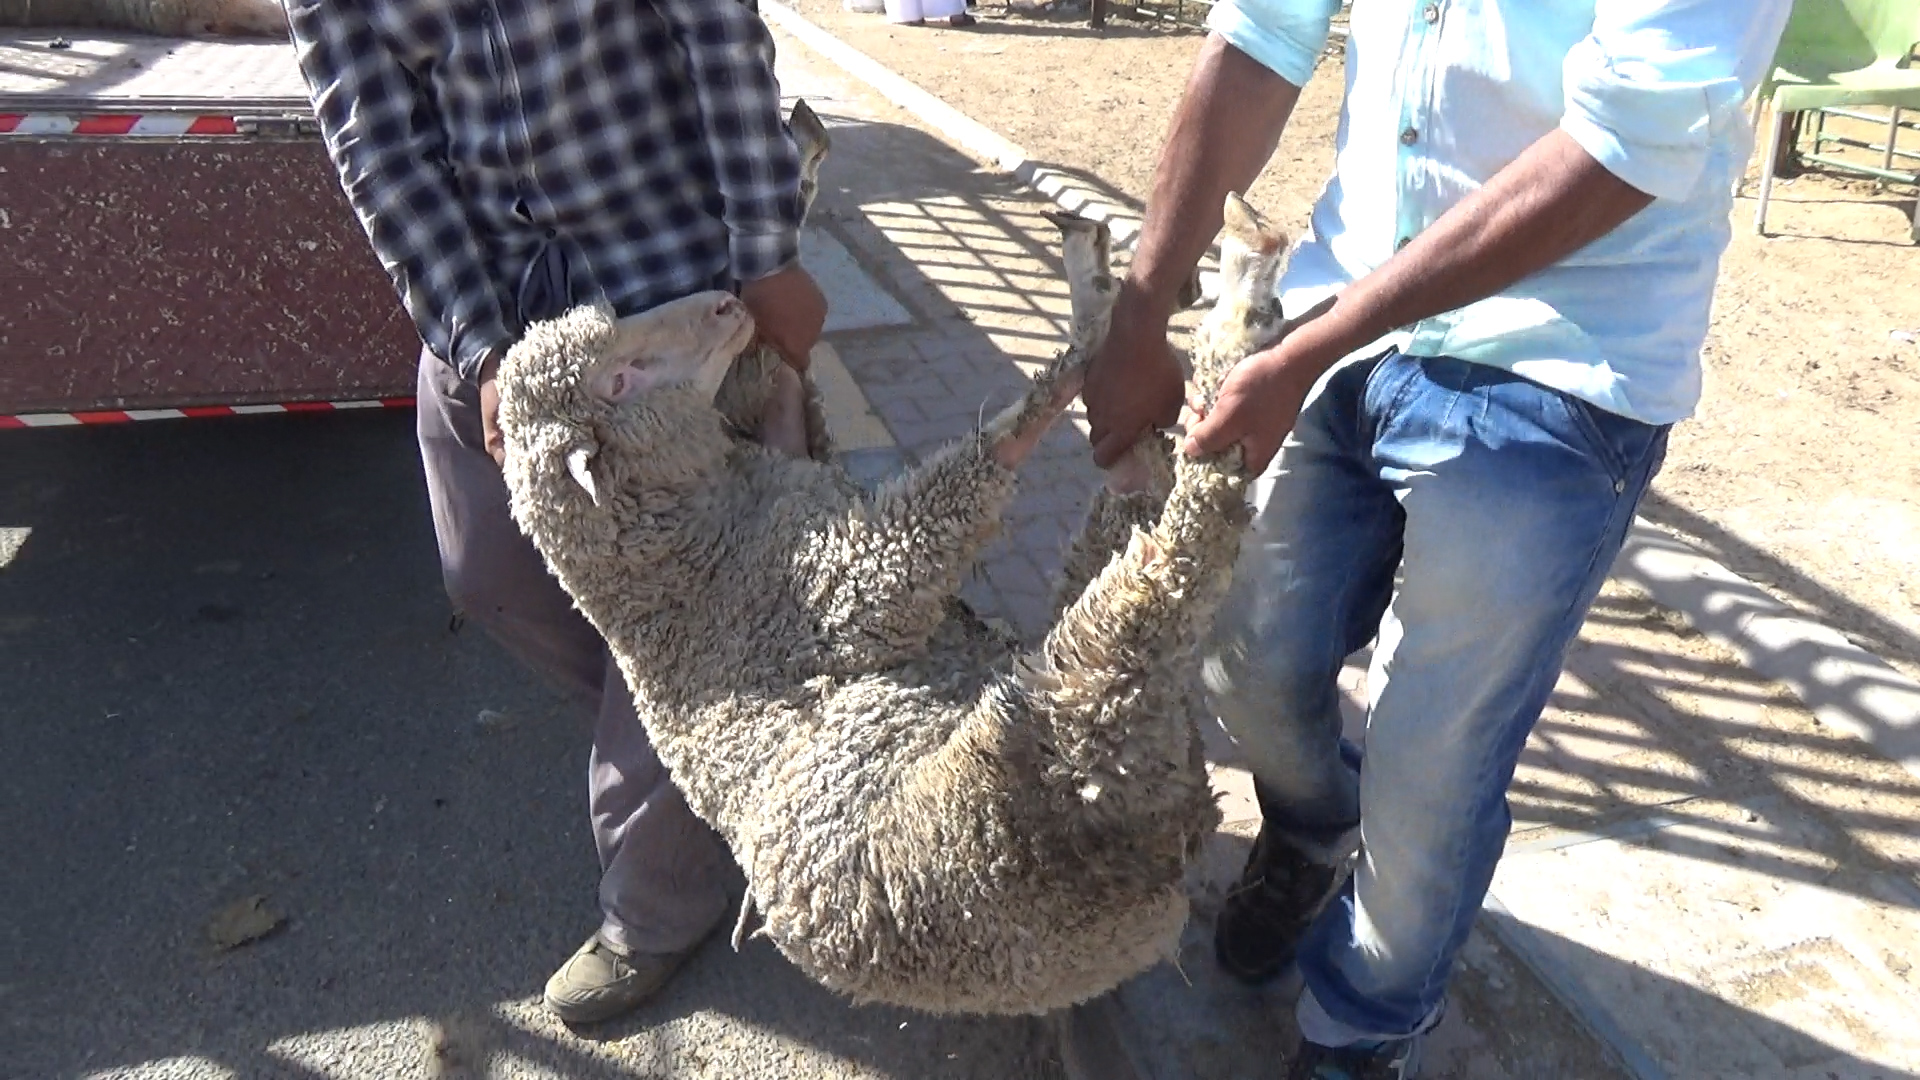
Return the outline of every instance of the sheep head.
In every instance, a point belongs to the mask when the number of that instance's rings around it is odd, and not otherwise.
[[[506,444],[508,484],[553,509],[610,509],[642,492],[686,491],[721,470],[731,442],[711,401],[732,360],[751,342],[755,324],[743,303],[729,293],[709,290],[618,320],[602,307],[578,307],[557,318],[532,325],[503,361],[498,376],[501,433]]]

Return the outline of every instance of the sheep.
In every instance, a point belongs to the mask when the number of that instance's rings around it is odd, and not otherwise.
[[[286,14],[278,0],[0,0],[0,26],[29,28],[48,27],[121,31],[172,37],[251,37],[287,40],[290,34]]]
[[[1104,338],[1113,293],[1103,228],[1062,218],[1074,315],[1069,345],[1011,408],[869,495],[831,463],[767,448],[721,416],[712,395],[754,333],[750,317],[731,295],[704,292],[625,319],[588,305],[532,327],[500,366],[500,417],[511,512],[577,606],[609,643],[656,749],[693,809],[727,841],[748,882],[735,947],[756,908],[762,934],[811,978],[858,1003],[884,1003],[936,1014],[1038,1014],[1088,1000],[1173,954],[1189,912],[1183,873],[1220,818],[1198,748],[1193,657],[1238,556],[1249,478],[1239,451],[1190,460],[1156,434],[1140,450],[1163,491],[1120,495],[1105,525],[1082,536],[1054,626],[1033,649],[982,623],[955,595],[1014,494],[1014,469],[1076,394],[1085,360]],[[1230,363],[1276,340],[1281,326],[1266,283],[1286,242],[1234,195],[1227,206],[1230,277],[1194,351],[1197,399],[1205,405]]]

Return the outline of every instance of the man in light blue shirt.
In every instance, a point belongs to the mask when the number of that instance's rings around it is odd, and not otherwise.
[[[1770,65],[1791,0],[1354,0],[1335,170],[1277,287],[1288,316],[1331,304],[1272,348],[1243,360],[1186,439],[1190,454],[1242,445],[1257,470],[1256,519],[1204,664],[1215,707],[1253,766],[1265,824],[1216,930],[1216,956],[1234,975],[1258,984],[1297,964],[1304,981],[1296,1078],[1410,1077],[1511,826],[1505,794],[1519,753],[1663,455],[1670,426],[1691,414],[1700,393],[1700,354],[1737,179],[1753,141],[1741,107]],[[1180,371],[1166,339],[1175,296],[1220,226],[1226,193],[1246,190],[1268,160],[1326,41],[1339,0],[1222,0],[1162,153],[1137,254],[1084,392],[1098,463],[1112,466],[1147,427],[1172,423],[1181,403]],[[1341,740],[1335,679],[1345,657],[1374,639],[1365,759]]]

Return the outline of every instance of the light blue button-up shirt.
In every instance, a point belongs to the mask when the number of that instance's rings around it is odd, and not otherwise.
[[[1393,345],[1414,356],[1450,356],[1501,367],[1630,417],[1664,425],[1690,416],[1701,394],[1700,357],[1720,258],[1730,236],[1731,185],[1744,170],[1753,143],[1742,105],[1767,71],[1792,0],[1354,0],[1346,53],[1346,95],[1338,129],[1336,171],[1312,211],[1311,236],[1296,249],[1279,286],[1285,311],[1296,314],[1385,262],[1397,249],[1543,136],[1560,127],[1609,170],[1656,201],[1605,237],[1499,294],[1397,331],[1366,351]],[[1209,16],[1209,29],[1295,85],[1305,85],[1325,45],[1340,0],[1223,0]]]

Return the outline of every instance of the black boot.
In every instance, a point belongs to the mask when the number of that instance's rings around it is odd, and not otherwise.
[[[1292,962],[1300,939],[1313,919],[1345,883],[1353,868],[1351,856],[1333,864],[1316,860],[1276,836],[1263,824],[1239,881],[1229,893],[1216,922],[1214,941],[1217,961],[1224,970],[1246,984],[1259,985],[1276,977]]]

